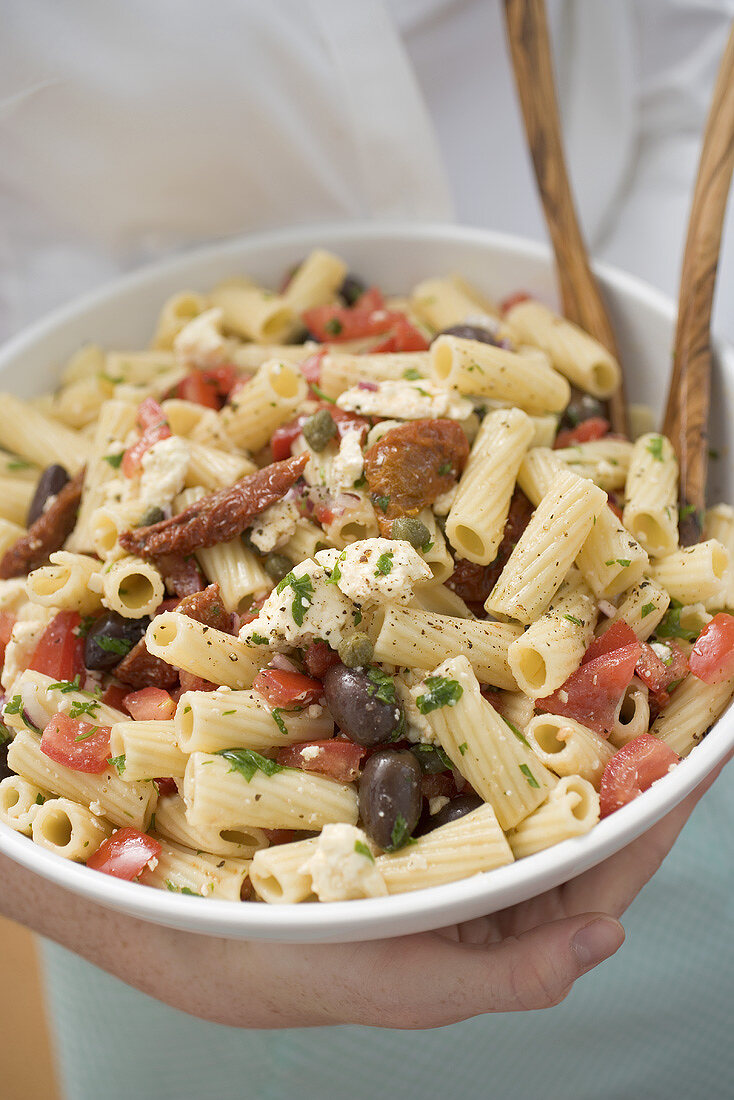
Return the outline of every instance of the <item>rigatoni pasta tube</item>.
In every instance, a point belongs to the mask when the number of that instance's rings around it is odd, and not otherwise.
[[[550,358],[554,367],[580,388],[600,398],[608,398],[619,388],[621,377],[621,371],[618,363],[605,347],[578,326],[556,314],[545,305],[535,300],[525,300],[512,307],[506,315],[505,320],[516,340],[522,344],[530,344],[543,350]]]
[[[633,451],[633,445],[626,440],[605,438],[558,449],[553,452],[554,456],[580,476],[588,477],[606,491],[616,491],[624,488]]]
[[[598,790],[603,772],[615,749],[597,733],[571,718],[544,713],[533,718],[525,728],[525,736],[538,756],[547,768],[559,776],[579,775]]]
[[[24,527],[7,520],[0,517],[0,555],[4,555],[7,550],[12,546],[26,533]]]
[[[161,720],[133,721],[117,722],[112,728],[110,738],[111,757],[117,760],[124,758],[117,768],[121,778],[126,782],[155,779],[161,777],[183,777],[188,756],[178,748],[174,722]]]
[[[610,600],[637,583],[649,568],[649,560],[646,552],[636,541],[619,520],[610,507],[603,507],[577,556],[576,563],[597,598]]]
[[[521,628],[514,624],[459,618],[390,605],[385,605],[377,609],[368,630],[374,645],[374,660],[399,666],[429,670],[442,660],[461,652],[469,661],[479,680],[483,683],[510,690],[516,689],[517,685],[508,665],[507,656],[509,645],[521,634]]]
[[[105,561],[113,560],[125,556],[125,552],[119,544],[120,534],[133,528],[142,515],[141,506],[139,501],[109,503],[93,510],[89,518],[87,530],[88,534],[87,540],[96,554]]]
[[[329,738],[334,732],[334,723],[327,709],[319,707],[310,707],[300,711],[273,711],[258,693],[253,691],[229,691],[221,689],[209,692],[193,691],[181,695],[174,720],[178,745],[185,754],[199,751],[214,753],[222,749],[238,747],[260,751],[270,747]]]
[[[572,837],[579,836],[589,832],[600,819],[600,809],[599,796],[591,784],[579,776],[569,776],[559,780],[545,803],[510,832],[507,837],[515,859],[521,859]]]
[[[553,777],[543,765],[523,736],[516,733],[481,695],[479,683],[467,659],[463,656],[451,658],[439,665],[428,679],[411,688],[411,694],[428,725],[454,766],[480,796],[493,807],[502,829],[512,828],[543,801],[553,784]],[[440,703],[432,693],[447,684],[453,689],[450,703]]]
[[[0,518],[18,525],[24,525],[27,521],[29,506],[34,494],[34,486],[29,482],[7,477],[0,477]]]
[[[558,456],[558,452],[546,447],[534,447],[524,457],[518,473],[518,485],[536,508],[548,491],[557,473],[564,469],[564,463]]]
[[[514,862],[512,852],[491,805],[484,805],[456,820],[439,827],[397,852],[379,856],[376,862],[385,882],[389,894],[401,893],[451,882]]]
[[[193,291],[183,291],[168,298],[161,309],[158,319],[152,344],[154,349],[169,350],[173,349],[175,339],[185,326],[208,308],[205,296]]]
[[[534,621],[547,607],[584,543],[598,516],[607,506],[607,495],[591,482],[566,470],[558,472],[512,552],[485,606],[488,611],[527,623]]]
[[[163,838],[157,837],[161,847],[160,853],[140,874],[138,881],[146,886],[205,897],[213,897],[233,901],[241,901],[244,886],[248,877],[249,861],[225,858],[202,851],[194,851]]]
[[[356,386],[361,382],[397,381],[404,378],[430,377],[429,352],[379,353],[374,355],[366,354],[359,355],[333,351],[321,358],[319,387],[326,396],[333,399],[338,397],[346,390]]]
[[[431,278],[422,281],[414,287],[410,297],[410,305],[419,318],[436,332],[465,321],[470,317],[475,318],[483,314],[488,318],[489,324],[494,324],[499,318],[493,306],[460,277],[454,276]]]
[[[467,619],[476,618],[461,597],[443,584],[429,583],[416,586],[413,596],[412,604],[421,610],[434,614],[438,614]]]
[[[590,589],[575,568],[557,593],[547,611],[510,645],[508,652],[508,663],[520,689],[533,698],[541,698],[554,692],[579,665],[585,651],[593,637],[597,614],[596,602]]]
[[[50,799],[39,807],[32,822],[32,838],[36,844],[68,860],[84,863],[112,833],[112,826],[91,812],[88,808],[66,798]]]
[[[101,593],[101,599],[104,606],[126,618],[137,618],[153,615],[165,596],[165,586],[160,573],[152,563],[135,556],[125,556],[104,566],[102,570],[94,575],[92,583],[94,590]]]
[[[300,405],[307,399],[307,385],[305,379],[296,368],[277,360],[271,360],[263,365],[252,379],[241,388],[219,415],[222,424],[227,434],[236,445],[254,452],[258,450],[268,442],[276,428],[294,417]]]
[[[650,571],[651,578],[665,588],[672,598],[683,604],[692,604],[709,600],[722,595],[727,586],[730,563],[728,549],[715,539],[710,539],[696,545],[683,548],[654,562]]]
[[[617,712],[612,731],[609,737],[609,743],[617,749],[622,747],[641,734],[647,733],[650,725],[650,710],[647,687],[635,678],[627,688]]]
[[[690,673],[672,694],[671,700],[654,722],[650,732],[662,740],[681,757],[685,757],[703,737],[713,723],[720,717],[734,694],[734,677],[710,686]]]
[[[302,869],[317,847],[318,837],[274,846],[255,853],[250,869],[250,880],[257,895],[265,902],[271,904],[291,904],[315,899],[311,875]]]
[[[0,822],[20,833],[30,836],[34,817],[49,793],[20,775],[11,775],[0,781]]]
[[[80,506],[76,525],[68,541],[67,548],[77,551],[90,551],[95,549],[92,535],[91,520],[97,509],[108,503],[105,492],[106,485],[118,475],[118,471],[108,459],[118,460],[124,449],[124,443],[128,434],[134,426],[136,417],[136,406],[131,402],[116,400],[106,401],[101,409],[89,451]],[[141,509],[137,509],[137,515],[133,514],[135,520],[141,516]]]
[[[678,464],[671,442],[664,436],[653,432],[640,437],[634,444],[626,484],[623,517],[624,525],[652,557],[660,557],[673,553],[678,545]]]
[[[512,408],[488,413],[475,439],[446,522],[446,532],[451,544],[461,557],[477,564],[487,565],[494,561],[503,536],[511,499],[521,461],[534,435],[533,423],[520,409]]]
[[[195,752],[189,757],[184,782],[184,794],[189,820],[194,826],[213,825],[228,829],[246,826],[308,830],[318,830],[326,823],[341,821],[356,825],[358,811],[356,790],[351,786],[308,772],[285,768],[269,776],[256,769],[249,781],[223,756]]]
[[[188,444],[189,462],[185,483],[187,487],[198,486],[213,490],[230,486],[241,477],[254,472],[257,468],[252,461],[240,455],[190,440]]]
[[[295,271],[282,295],[283,299],[295,314],[299,315],[307,309],[330,303],[334,298],[342,284],[347,273],[347,267],[342,259],[324,249],[314,249],[302,262]]]
[[[430,359],[433,377],[440,384],[466,394],[475,394],[513,403],[529,413],[539,414],[563,411],[570,398],[570,388],[565,378],[536,359],[487,344],[451,336],[440,336],[431,344]]]
[[[422,549],[421,554],[425,562],[431,570],[432,578],[426,585],[441,586],[451,577],[456,567],[454,560],[449,550],[443,533],[436,520],[436,516],[432,508],[425,508],[419,514],[417,518],[425,525],[429,533],[427,549]]]
[[[178,612],[164,612],[153,620],[147,629],[145,640],[148,651],[175,667],[218,684],[236,688],[250,687],[260,667],[256,659],[256,651],[246,646],[235,637],[200,623]]]
[[[243,338],[260,343],[273,343],[286,342],[293,330],[297,320],[291,305],[281,296],[265,290],[241,278],[234,278],[219,284],[210,294],[210,303],[222,309],[223,327]]]
[[[155,818],[155,829],[158,834],[191,849],[210,853],[214,855],[242,859],[251,859],[255,852],[268,846],[269,841],[264,831],[256,828],[229,830],[211,826],[194,827],[188,822],[185,804],[178,793],[161,797],[156,805]]]
[[[67,714],[82,707],[86,708],[85,718],[99,725],[109,726],[128,717],[125,713],[104,703],[89,692],[82,690],[71,690],[73,683],[61,681],[59,687],[53,687],[55,681],[50,677],[31,669],[24,669],[12,683],[12,695],[19,695],[22,702],[21,713],[5,713],[3,720],[6,725],[18,729],[26,729],[23,715],[27,714],[38,728],[42,729],[53,716],[59,713]]]
[[[724,596],[724,606],[734,609],[734,510],[731,506],[724,504],[718,504],[707,510],[704,525],[704,538],[709,539],[716,539],[729,550],[730,564]]]
[[[0,418],[0,445],[43,468],[55,463],[64,466],[70,474],[75,474],[86,460],[89,449],[88,440],[81,434],[44,415],[27,402],[10,393],[5,392],[0,395],[2,414]]]
[[[196,557],[209,581],[218,584],[223,604],[228,611],[238,613],[249,608],[254,598],[266,595],[273,589],[273,581],[265,571],[257,556],[238,537],[228,542],[220,543],[214,546],[196,551]]]
[[[670,595],[659,584],[644,576],[640,582],[624,593],[615,615],[603,624],[601,631],[605,632],[615,621],[623,620],[630,626],[640,640],[644,641],[653,634],[666,612],[670,603]]]
[[[91,556],[62,551],[50,554],[50,564],[32,571],[27,578],[27,588],[29,599],[43,606],[79,612],[86,616],[100,606],[100,595],[90,588],[90,579],[100,570],[100,562]]]
[[[18,774],[52,793],[86,805],[99,804],[102,814],[115,824],[145,830],[157,797],[155,786],[151,783],[123,783],[115,772],[110,769],[98,775],[78,772],[54,762],[41,751],[39,738],[26,731],[19,731],[8,749],[8,764]]]

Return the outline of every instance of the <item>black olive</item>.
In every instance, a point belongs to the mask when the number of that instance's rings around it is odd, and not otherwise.
[[[579,390],[574,387],[570,401],[563,415],[560,425],[560,429],[573,429],[586,420],[599,417],[606,417],[606,406],[598,399]]]
[[[431,829],[445,825],[462,817],[483,805],[483,800],[476,793],[457,796],[442,807],[436,814],[430,817]]]
[[[434,339],[441,335],[449,335],[464,339],[468,339],[497,346],[502,346],[501,341],[489,329],[482,326],[470,324],[457,324],[440,331]]]
[[[54,463],[43,470],[38,481],[35,492],[28,509],[27,520],[27,526],[31,526],[44,512],[44,508],[49,497],[58,495],[70,479],[68,473],[64,467]]]
[[[399,727],[402,715],[396,700],[392,680],[376,669],[349,668],[343,665],[332,665],[323,676],[324,693],[328,707],[337,725],[354,742],[367,748],[390,740]]]
[[[339,295],[347,306],[354,306],[367,289],[365,283],[358,277],[349,272],[345,277],[339,291]]]
[[[369,837],[384,850],[394,850],[405,846],[419,820],[422,806],[421,785],[421,769],[413,753],[408,750],[383,749],[372,755],[366,763],[359,782],[359,809],[364,829]]]
[[[91,670],[109,670],[117,666],[143,636],[151,620],[146,616],[136,619],[125,618],[114,611],[109,611],[96,620],[86,637],[85,644],[85,666]]]

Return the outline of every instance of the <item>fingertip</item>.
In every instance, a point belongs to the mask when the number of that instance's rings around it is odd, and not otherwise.
[[[571,942],[571,948],[578,960],[583,972],[590,970],[613,955],[625,940],[625,930],[619,921],[606,915],[593,918],[576,932]]]

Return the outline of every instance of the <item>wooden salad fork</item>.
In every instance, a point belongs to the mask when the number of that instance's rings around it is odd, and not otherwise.
[[[537,184],[554,252],[563,313],[600,342],[619,361],[618,349],[605,304],[590,265],[587,251],[578,220],[566,166],[556,94],[544,0],[505,0],[505,18],[514,73]],[[623,382],[607,404],[613,429],[623,435],[627,435],[627,416]]]
[[[724,217],[734,164],[734,23],[720,65],[705,130],[690,215],[680,283],[678,314],[671,375],[663,431],[670,439],[678,457],[680,469],[680,541],[683,546],[698,542],[702,533],[708,461],[708,430],[712,360],[711,339],[711,315]]]

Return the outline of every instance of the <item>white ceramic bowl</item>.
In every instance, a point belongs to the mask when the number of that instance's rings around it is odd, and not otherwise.
[[[0,354],[0,386],[28,396],[55,387],[59,365],[83,343],[93,341],[109,347],[131,349],[147,345],[158,311],[166,296],[185,288],[206,290],[219,279],[246,272],[268,285],[277,285],[284,270],[319,244],[342,255],[354,271],[391,292],[402,292],[426,276],[457,271],[491,297],[500,298],[517,289],[527,289],[552,302],[555,296],[552,268],[547,251],[541,246],[495,233],[462,228],[400,223],[375,225],[328,225],[270,233],[225,243],[141,271],[52,315],[15,338]],[[734,745],[734,711],[727,713],[687,760],[641,797],[602,822],[586,836],[570,840],[504,868],[431,889],[385,898],[324,904],[281,906],[196,899],[120,881],[59,858],[0,825],[0,850],[19,863],[62,886],[103,905],[163,925],[216,935],[295,942],[345,942],[419,932],[500,910],[564,882],[609,857],[643,833],[693,790]],[[601,266],[597,269],[609,304],[631,398],[660,409],[667,386],[675,307],[665,297],[629,275]],[[713,396],[712,440],[725,456],[729,454],[729,413],[734,403],[734,349],[719,346]],[[729,458],[712,464],[710,499],[731,500],[734,485]]]

